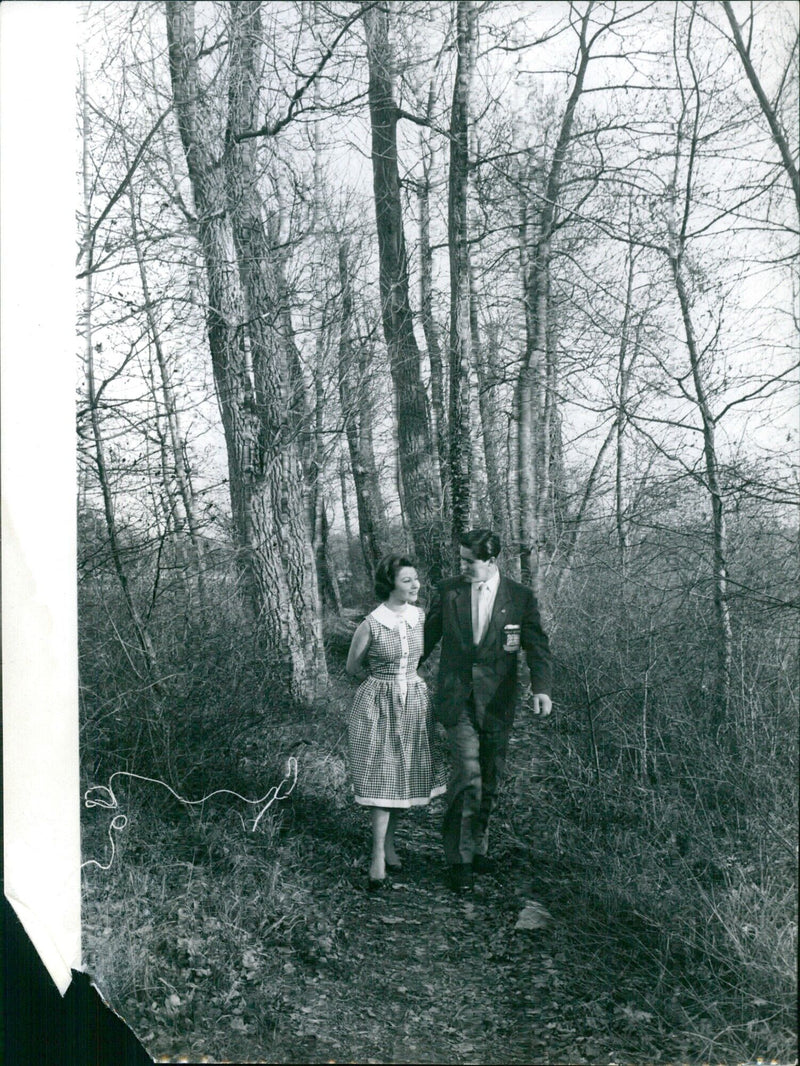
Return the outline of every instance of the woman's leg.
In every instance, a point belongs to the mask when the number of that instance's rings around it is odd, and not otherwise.
[[[385,845],[390,816],[390,811],[384,808],[372,807],[372,851],[369,872],[370,879],[381,880],[386,877],[385,864]]]
[[[396,851],[395,840],[395,831],[398,820],[399,820],[400,810],[396,808],[390,811],[384,846],[384,853],[386,861],[394,865],[399,863],[399,859]]]

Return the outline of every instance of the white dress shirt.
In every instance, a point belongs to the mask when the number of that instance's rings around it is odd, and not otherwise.
[[[479,644],[485,634],[491,618],[500,578],[499,570],[495,568],[485,582],[473,582],[471,590],[471,612],[474,644]]]

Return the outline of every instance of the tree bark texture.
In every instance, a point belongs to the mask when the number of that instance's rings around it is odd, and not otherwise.
[[[470,0],[457,0],[457,62],[451,110],[448,204],[448,239],[450,268],[449,423],[449,467],[451,498],[451,527],[454,557],[457,557],[460,537],[469,527],[471,514],[472,466],[472,437],[470,391],[470,377],[472,362],[472,334],[470,320],[470,266],[468,220],[469,102],[473,67],[476,11]]]
[[[397,147],[397,107],[394,100],[392,66],[389,38],[389,13],[383,5],[366,8],[364,13],[369,71],[369,103],[372,139],[372,161],[379,258],[380,292],[383,325],[394,388],[398,436],[398,458],[402,476],[404,505],[416,551],[430,581],[438,581],[443,572],[441,493],[434,458],[428,399],[421,374],[420,353],[414,333],[409,293],[408,262],[403,229]]]
[[[232,5],[229,111],[225,151],[212,137],[213,124],[203,108],[192,2],[166,5],[170,68],[178,124],[194,194],[200,243],[206,267],[209,300],[208,329],[210,351],[227,448],[233,521],[247,592],[273,666],[283,670],[290,692],[299,699],[312,699],[327,682],[316,577],[303,500],[303,471],[291,416],[294,395],[285,342],[278,325],[274,272],[262,219],[253,141],[237,143],[234,132],[251,128],[258,99],[259,5]]]
[[[506,551],[510,550],[512,535],[505,486],[507,464],[503,464],[500,434],[503,416],[497,397],[497,380],[499,373],[497,358],[497,332],[496,323],[489,326],[484,344],[476,344],[476,330],[473,331],[479,407],[492,528],[497,532]],[[471,282],[471,317],[477,322],[477,295]]]
[[[420,217],[420,314],[430,367],[431,408],[438,458],[445,521],[449,521],[450,508],[449,493],[448,431],[444,397],[444,371],[438,327],[433,308],[433,283],[432,279],[433,257],[430,236],[430,213],[431,171],[433,164],[433,146],[423,146],[423,177],[418,186],[418,201]]]
[[[359,398],[366,385],[359,379],[352,343],[353,300],[349,261],[349,243],[342,237],[338,250],[339,277],[342,297],[339,342],[339,388],[343,419],[356,495],[359,536],[364,563],[370,583],[374,582],[376,566],[381,556],[381,548],[375,492],[377,477],[370,467],[375,464],[370,450],[366,455],[360,429]]]

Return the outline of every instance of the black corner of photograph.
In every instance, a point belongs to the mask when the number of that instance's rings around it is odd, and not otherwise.
[[[153,1061],[128,1027],[103,1001],[87,974],[73,970],[71,983],[63,997],[59,991],[9,902],[3,896],[3,1042],[1,1059],[6,1066],[152,1066]]]

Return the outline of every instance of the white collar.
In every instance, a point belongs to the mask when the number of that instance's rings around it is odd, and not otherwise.
[[[493,594],[495,594],[499,586],[500,578],[500,573],[499,568],[495,567],[493,571],[484,583],[475,582],[471,582],[471,587],[476,593],[480,584],[484,584],[487,589]]]
[[[372,613],[373,617],[388,629],[395,629],[401,621],[406,623],[412,630],[416,625],[419,619],[420,612],[416,606],[409,604],[402,614],[391,610],[382,602]]]

